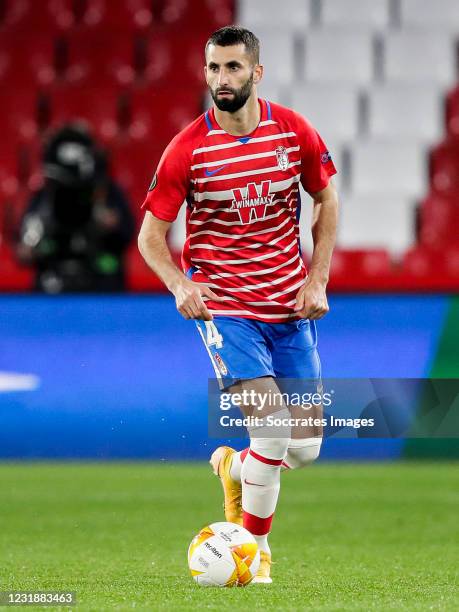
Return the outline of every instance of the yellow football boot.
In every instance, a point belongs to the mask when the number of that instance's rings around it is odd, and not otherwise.
[[[260,551],[260,565],[257,573],[253,579],[251,584],[269,584],[273,582],[270,576],[271,566],[272,562],[271,555],[263,551]]]
[[[235,450],[227,446],[219,446],[213,453],[209,462],[213,469],[214,474],[220,478],[224,493],[224,510],[226,521],[242,525],[242,490],[241,483],[236,481],[231,478],[230,471],[232,461]]]

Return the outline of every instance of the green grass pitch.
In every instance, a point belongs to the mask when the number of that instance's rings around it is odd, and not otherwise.
[[[76,590],[79,611],[130,610],[314,610],[379,610],[458,610],[459,530],[459,464],[450,463],[344,464],[319,464],[308,469],[282,475],[281,497],[271,538],[274,560],[272,585],[232,589],[207,589],[196,586],[187,572],[186,553],[190,538],[205,524],[222,519],[220,484],[206,464],[63,464],[0,464],[0,590]]]

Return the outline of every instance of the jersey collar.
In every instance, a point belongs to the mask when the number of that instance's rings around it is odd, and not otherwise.
[[[260,123],[267,120],[271,120],[272,116],[272,112],[270,103],[263,99],[259,98],[260,111]],[[223,130],[218,124],[215,118],[213,106],[211,109],[207,110],[204,116],[209,131],[214,130]],[[244,140],[249,139],[255,133],[259,126],[258,124],[257,127],[249,134],[245,136],[235,136],[227,133],[227,135],[237,139]]]

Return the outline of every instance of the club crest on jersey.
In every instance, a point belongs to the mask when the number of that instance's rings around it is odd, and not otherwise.
[[[242,224],[246,224],[264,218],[266,214],[267,206],[271,204],[275,194],[270,194],[271,180],[262,181],[262,184],[249,183],[245,189],[241,188],[233,189],[233,197],[231,211],[237,211]]]
[[[275,150],[278,166],[280,170],[284,171],[288,169],[289,161],[288,154],[286,148],[283,146],[278,146]]]

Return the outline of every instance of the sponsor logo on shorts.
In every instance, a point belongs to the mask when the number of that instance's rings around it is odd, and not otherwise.
[[[216,362],[218,366],[220,371],[223,375],[227,375],[229,373],[228,372],[227,368],[223,360],[219,354],[220,353],[215,353],[214,356]]]

